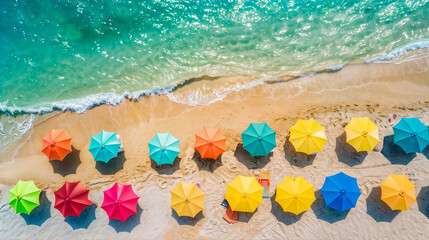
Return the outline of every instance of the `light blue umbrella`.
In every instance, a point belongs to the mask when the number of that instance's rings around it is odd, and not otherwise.
[[[429,144],[429,132],[428,127],[423,124],[418,118],[403,118],[393,127],[394,133],[394,143],[400,146],[407,154],[415,152],[422,152],[425,147]]]
[[[169,133],[157,133],[152,140],[148,143],[150,152],[149,151],[149,156],[159,165],[168,164],[172,164],[177,156],[180,152],[179,145],[179,140],[174,137]]]
[[[107,163],[111,159],[117,157],[118,150],[121,144],[118,139],[115,132],[109,132],[102,130],[100,133],[95,136],[91,137],[91,143],[89,149],[93,156],[95,161],[101,161]]]
[[[340,173],[332,176],[326,177],[324,184],[321,190],[321,192],[325,200],[327,206],[335,209],[342,212],[349,209],[354,208],[358,199],[361,194],[361,192],[358,186],[357,179],[340,172]]]
[[[276,146],[276,139],[275,141],[276,132],[269,127],[266,123],[251,123],[249,126],[242,134],[243,147],[253,156],[267,156]]]

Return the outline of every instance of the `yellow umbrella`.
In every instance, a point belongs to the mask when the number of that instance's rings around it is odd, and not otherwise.
[[[373,123],[371,121],[367,116],[363,118],[354,118],[349,122],[345,128],[347,140],[346,141],[358,151],[372,151],[379,142],[378,127]]]
[[[258,183],[254,177],[238,176],[235,180],[228,184],[225,198],[228,202],[229,205],[233,211],[248,212],[254,212],[258,206],[262,203],[263,191],[263,187]]]
[[[182,216],[187,216],[194,217],[199,212],[204,209],[204,199],[205,193],[194,183],[186,183],[180,182],[178,186],[171,190],[171,207],[175,210],[179,217]]]
[[[415,186],[409,181],[405,175],[391,175],[381,184],[381,192],[382,190],[381,199],[393,210],[407,210],[412,204],[416,202],[415,191]]]
[[[309,210],[311,205],[315,200],[314,185],[307,182],[302,176],[296,178],[286,177],[280,184],[276,186],[276,196],[275,200],[280,204],[285,212],[290,212],[296,215],[300,214],[302,212]]]
[[[309,155],[316,152],[320,152],[322,150],[323,146],[327,140],[325,133],[325,128],[319,124],[314,120],[299,120],[294,126],[290,127],[290,136],[289,140],[293,145],[296,151],[305,153]]]

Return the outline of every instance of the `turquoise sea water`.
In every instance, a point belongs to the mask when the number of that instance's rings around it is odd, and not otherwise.
[[[54,107],[82,111],[94,104],[120,101],[124,95],[133,96],[136,91],[166,90],[183,80],[204,75],[220,76],[242,74],[259,75],[274,75],[282,72],[319,70],[327,67],[340,65],[355,60],[365,60],[384,55],[395,50],[399,53],[404,50],[429,46],[429,4],[427,0],[388,1],[359,0],[309,1],[305,0],[289,1],[185,1],[55,0],[38,1],[28,0],[11,1],[1,1],[0,12],[0,108],[2,112],[47,112]]]
[[[355,0],[310,1],[306,0],[229,1],[223,0],[157,1],[89,0],[17,0],[0,2],[0,147],[18,138],[32,126],[35,116],[21,113],[43,113],[55,110],[69,110],[83,112],[95,105],[120,103],[125,97],[132,98],[155,92],[166,92],[182,81],[204,75],[225,76],[241,74],[266,77],[288,72],[300,73],[328,68],[338,68],[351,61],[382,61],[397,57],[407,51],[429,47],[429,1],[407,0],[393,1]]]

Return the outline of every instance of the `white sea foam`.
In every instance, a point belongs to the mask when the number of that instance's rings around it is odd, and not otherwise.
[[[427,39],[417,41],[409,43],[394,49],[389,53],[385,55],[376,57],[366,60],[364,61],[367,63],[387,63],[392,61],[389,61],[402,56],[408,52],[426,48],[429,48],[429,40]]]
[[[126,92],[121,94],[115,93],[106,93],[90,95],[83,98],[76,99],[72,99],[50,103],[51,104],[41,104],[40,106],[28,107],[7,106],[7,102],[0,103],[0,111],[4,113],[12,114],[12,115],[24,113],[33,114],[42,114],[51,112],[56,111],[71,111],[79,113],[84,113],[88,110],[96,106],[103,105],[110,105],[115,106],[122,103],[125,99],[135,100],[139,100],[141,97],[159,94],[165,94],[173,90],[176,86],[173,87],[161,88],[152,91],[148,90],[144,90],[132,92]]]

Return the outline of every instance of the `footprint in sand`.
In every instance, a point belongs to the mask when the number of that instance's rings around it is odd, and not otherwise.
[[[166,188],[168,184],[166,180],[164,180],[160,182],[159,186],[161,189],[165,189]]]

